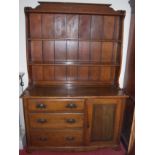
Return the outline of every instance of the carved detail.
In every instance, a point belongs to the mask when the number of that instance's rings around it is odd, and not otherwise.
[[[125,15],[125,11],[120,10],[116,11],[112,8],[111,7],[110,8],[111,4],[95,4],[77,3],[69,3],[47,2],[39,2],[40,5],[39,5],[35,8],[26,7],[25,10],[27,12],[37,12],[58,13],[74,13],[81,14],[79,13],[90,14],[99,14],[116,15]]]

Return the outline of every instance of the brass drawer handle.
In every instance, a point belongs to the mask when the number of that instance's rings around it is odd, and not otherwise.
[[[66,122],[72,124],[76,122],[76,120],[72,118],[68,118],[70,119],[66,119]]]
[[[77,108],[77,105],[74,103],[70,103],[66,105],[66,108]]]
[[[41,123],[46,123],[48,121],[46,119],[42,118],[36,120],[38,121],[36,122]]]
[[[47,141],[47,138],[45,137],[41,137],[40,136],[39,141]]]
[[[40,103],[36,105],[36,108],[41,109],[45,109],[46,107],[46,105],[42,103]]]
[[[68,141],[74,141],[75,139],[75,137],[66,137],[65,139]]]

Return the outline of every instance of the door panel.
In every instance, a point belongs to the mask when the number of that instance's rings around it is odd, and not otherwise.
[[[107,104],[101,105],[103,104],[94,104],[93,107],[93,113],[92,118],[93,116],[92,122],[91,139],[91,141],[108,141],[112,140],[114,135],[113,136],[114,132],[114,126],[115,120],[114,122],[116,107],[116,105],[114,104],[109,105]]]
[[[87,108],[88,112],[88,122],[86,134],[86,140],[88,145],[96,144],[97,145],[112,144],[116,144],[116,146],[119,142],[120,133],[121,129],[122,120],[124,108],[123,100],[119,99],[94,99],[92,100],[87,100],[86,103]]]

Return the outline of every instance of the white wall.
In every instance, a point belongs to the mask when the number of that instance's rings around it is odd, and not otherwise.
[[[123,86],[123,82],[125,67],[127,49],[128,41],[129,30],[130,22],[130,10],[131,12],[130,6],[128,2],[130,0],[88,0],[66,0],[40,0],[38,1],[42,1],[61,2],[72,2],[87,3],[112,4],[112,7],[117,10],[126,10],[126,15],[124,24],[124,28],[123,53],[122,66],[120,78],[119,82],[121,89]],[[26,39],[25,32],[25,22],[24,7],[26,6],[35,7],[38,5],[37,1],[39,0],[20,0],[19,8],[19,12],[20,16],[19,17],[20,21],[19,30],[19,71],[21,72],[25,72],[24,81],[25,85],[24,88],[26,88],[28,83],[27,69],[26,62],[26,42],[25,37]]]

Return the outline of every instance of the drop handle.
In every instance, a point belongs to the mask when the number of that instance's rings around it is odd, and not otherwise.
[[[47,122],[47,120],[43,118],[39,118],[41,119],[37,119],[38,124],[39,123],[43,123],[42,124]]]
[[[77,105],[74,103],[70,103],[66,105],[66,108],[77,108]]]
[[[40,103],[36,105],[36,108],[41,109],[45,109],[46,107],[46,105],[42,103]]]
[[[66,137],[65,139],[68,141],[74,141],[76,139],[73,137]]]
[[[40,137],[39,140],[42,141],[47,141],[47,138],[45,137]]]
[[[72,118],[68,118],[70,119],[66,119],[66,122],[72,124],[76,122],[76,120]]]

